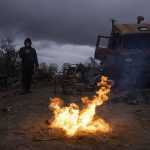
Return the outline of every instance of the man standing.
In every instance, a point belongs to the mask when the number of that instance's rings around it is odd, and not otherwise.
[[[31,47],[32,43],[31,39],[30,38],[26,38],[24,42],[25,47],[20,48],[19,53],[19,55],[22,60],[22,94],[30,93],[31,91],[30,92],[32,77],[33,71],[34,69],[38,69],[39,66],[37,56],[36,51],[35,49]]]

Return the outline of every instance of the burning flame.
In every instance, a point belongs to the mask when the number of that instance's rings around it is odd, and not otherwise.
[[[49,108],[53,110],[54,116],[53,120],[50,125],[49,127],[52,128],[56,128],[63,129],[68,137],[72,137],[76,133],[81,131],[84,132],[92,133],[103,132],[105,133],[110,131],[110,128],[108,123],[107,123],[101,118],[100,117],[96,119],[94,116],[95,116],[96,107],[103,104],[103,102],[107,101],[108,99],[108,95],[110,92],[111,84],[108,80],[107,77],[102,76],[100,82],[98,82],[97,86],[101,87],[100,88],[96,93],[96,95],[91,100],[87,97],[82,98],[82,102],[86,105],[81,110],[78,105],[74,103],[71,103],[69,107],[63,107],[63,100],[62,100],[59,98],[50,98],[51,102],[49,106]]]

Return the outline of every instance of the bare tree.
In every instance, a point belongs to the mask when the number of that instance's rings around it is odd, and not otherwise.
[[[19,71],[20,71],[19,67],[20,65],[18,61],[17,63],[17,58],[18,54],[15,48],[15,46],[13,40],[10,38],[4,38],[0,40],[0,76],[6,76],[8,78],[17,78],[19,75]]]

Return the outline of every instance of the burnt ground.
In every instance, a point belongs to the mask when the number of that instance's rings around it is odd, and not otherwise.
[[[93,93],[87,92],[83,94],[77,93],[70,95],[65,95],[60,92],[54,95],[53,89],[50,85],[50,83],[37,83],[33,85],[33,93],[21,96],[19,87],[14,89],[0,92],[0,150],[67,150],[131,150],[150,150],[150,90],[139,91],[129,92],[113,92],[110,96],[110,100],[102,106],[97,108],[97,114],[102,116],[111,126],[113,132],[108,134],[86,135],[78,135],[70,139],[66,138],[64,134],[65,133],[53,131],[48,129],[47,120],[52,116],[52,112],[48,108],[49,101],[49,97],[54,97],[56,96],[65,99],[66,105],[71,102],[75,102],[79,105],[81,105],[80,98],[86,95],[90,96]]]

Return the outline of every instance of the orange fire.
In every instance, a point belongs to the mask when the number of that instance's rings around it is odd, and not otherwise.
[[[73,136],[78,132],[85,132],[92,133],[103,132],[105,133],[110,131],[110,129],[109,124],[105,122],[102,118],[95,118],[95,115],[96,107],[103,104],[103,102],[107,101],[108,99],[108,94],[110,93],[111,83],[109,82],[107,77],[102,76],[100,82],[98,82],[97,86],[101,87],[100,88],[96,93],[94,97],[91,100],[87,97],[82,98],[82,102],[86,105],[82,108],[79,108],[79,106],[77,104],[73,103],[70,104],[70,106],[66,107],[63,106],[63,100],[62,100],[59,98],[50,98],[51,102],[49,106],[49,108],[53,110],[54,116],[53,120],[50,125],[49,127],[52,128],[63,129],[68,137],[72,137]]]

